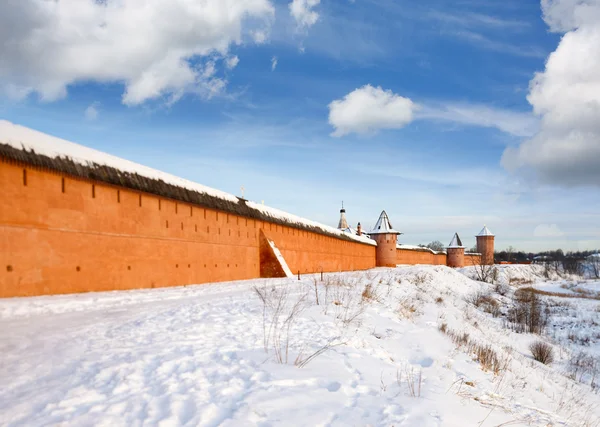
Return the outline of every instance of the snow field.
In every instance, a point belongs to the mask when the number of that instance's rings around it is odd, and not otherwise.
[[[302,276],[302,280],[287,278],[145,290],[0,300],[0,351],[3,357],[0,367],[0,425],[108,425],[112,426],[173,425],[347,426],[352,425],[460,426],[473,425],[599,425],[598,395],[587,385],[570,379],[563,368],[573,351],[551,337],[544,337],[556,348],[557,362],[548,367],[532,360],[527,346],[538,337],[531,334],[517,334],[506,328],[501,315],[495,317],[469,302],[478,291],[491,294],[503,309],[510,303],[512,288],[506,296],[495,294],[493,285],[477,282],[446,266],[401,266],[394,269],[378,269],[362,272],[326,274],[323,283],[318,275]],[[449,335],[440,331],[442,323],[450,330],[469,335],[469,340],[493,350],[502,364],[497,374],[484,368],[469,348],[455,345]],[[577,298],[578,310],[593,319],[598,301]]]

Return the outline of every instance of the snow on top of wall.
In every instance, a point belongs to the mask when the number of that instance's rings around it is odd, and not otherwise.
[[[435,251],[430,248],[421,246],[414,245],[402,244],[398,243],[396,247],[397,249],[408,250],[420,251],[425,252],[429,252],[433,254],[446,254],[446,252],[444,251]]]
[[[306,219],[297,216],[283,211],[254,202],[248,201],[247,204],[249,207],[260,211],[264,214],[275,219],[286,220],[284,221],[295,223],[301,223],[308,226],[318,227],[331,234],[345,237],[349,237],[354,240],[376,246],[376,241],[365,236],[352,235],[336,228]]]
[[[53,158],[68,158],[74,162],[82,165],[91,167],[95,165],[108,166],[126,172],[157,180],[192,191],[205,194],[231,202],[238,203],[238,198],[234,195],[218,190],[145,166],[72,142],[59,138],[4,120],[0,120],[0,143],[8,145],[16,149],[30,151]],[[318,228],[329,234],[351,239],[365,244],[376,245],[375,241],[365,236],[351,235],[335,228],[276,209],[248,201],[247,206],[256,209],[269,217],[283,221],[293,226],[295,224]]]
[[[207,187],[185,179],[120,158],[94,149],[59,138],[22,126],[0,119],[0,143],[7,144],[17,149],[33,150],[37,153],[53,158],[66,157],[77,163],[86,166],[93,166],[94,164],[110,166],[125,172],[134,173],[149,178],[158,180],[190,190],[208,194],[223,199],[237,203],[237,198],[231,194]]]

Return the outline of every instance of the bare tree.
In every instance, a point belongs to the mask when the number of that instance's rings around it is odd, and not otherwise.
[[[600,278],[600,256],[597,255],[599,254],[594,254],[588,257],[589,261],[590,271],[592,276],[597,279]]]
[[[498,269],[493,265],[488,265],[484,264],[482,259],[479,263],[476,262],[475,257],[470,257],[471,263],[475,272],[475,279],[478,281],[493,284],[498,280]]]
[[[513,246],[509,246],[506,251],[507,253],[507,260],[508,262],[512,262],[513,258],[513,255],[515,251],[515,249]]]
[[[445,247],[443,243],[437,240],[435,241],[433,241],[426,245],[426,247],[435,251],[444,251]]]

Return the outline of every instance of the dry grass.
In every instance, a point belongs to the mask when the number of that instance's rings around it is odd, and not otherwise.
[[[413,283],[418,287],[430,282],[432,278],[430,274],[425,272],[420,272],[416,274],[415,275],[413,279]]]
[[[417,303],[414,299],[409,297],[405,297],[398,300],[398,306],[396,312],[400,318],[405,318],[411,320],[418,314],[418,307]]]
[[[361,295],[363,303],[364,302],[380,302],[380,298],[378,290],[378,287],[373,285],[369,283],[365,287]]]
[[[274,351],[275,357],[278,363],[288,363],[293,327],[301,312],[306,308],[308,295],[307,293],[302,294],[292,300],[291,298],[289,287],[260,287],[256,286],[253,288],[263,305],[262,319],[263,321],[263,341],[265,352],[268,352],[271,347]]]
[[[578,298],[585,299],[600,300],[600,295],[592,292],[581,289],[574,290],[575,294],[571,294],[556,292],[551,292],[529,287],[524,288],[520,288],[517,292],[527,292],[539,295],[566,298]]]
[[[506,368],[508,362],[503,362],[493,348],[489,345],[482,344],[470,338],[470,335],[466,332],[460,332],[449,329],[446,323],[443,323],[437,328],[443,333],[448,336],[457,347],[463,349],[472,356],[474,360],[479,362],[484,371],[490,371],[497,375]]]
[[[520,286],[534,283],[534,281],[530,279],[520,278],[510,278],[509,280],[509,284],[512,286]]]
[[[497,300],[488,293],[481,291],[479,291],[474,294],[467,297],[466,300],[469,303],[479,308],[485,312],[489,313],[496,317],[500,316],[500,306]]]

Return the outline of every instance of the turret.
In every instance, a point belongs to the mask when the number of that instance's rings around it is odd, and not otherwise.
[[[376,257],[376,265],[383,267],[395,267],[397,264],[396,245],[397,247],[397,235],[403,234],[398,231],[394,230],[385,211],[382,212],[373,230],[369,232],[370,237],[377,242]]]
[[[360,221],[357,225],[357,234],[358,236],[362,236],[362,227]]]
[[[340,219],[338,225],[338,229],[343,230],[345,230],[349,228],[345,213],[346,213],[346,211],[343,206],[343,201],[342,203],[342,207],[340,211]]]
[[[465,249],[459,236],[456,232],[449,245],[447,247],[447,266],[455,268],[464,267],[464,259]]]
[[[494,243],[495,235],[484,225],[483,229],[480,232],[476,237],[477,252],[481,254],[481,263],[485,265],[490,265],[494,264]]]

